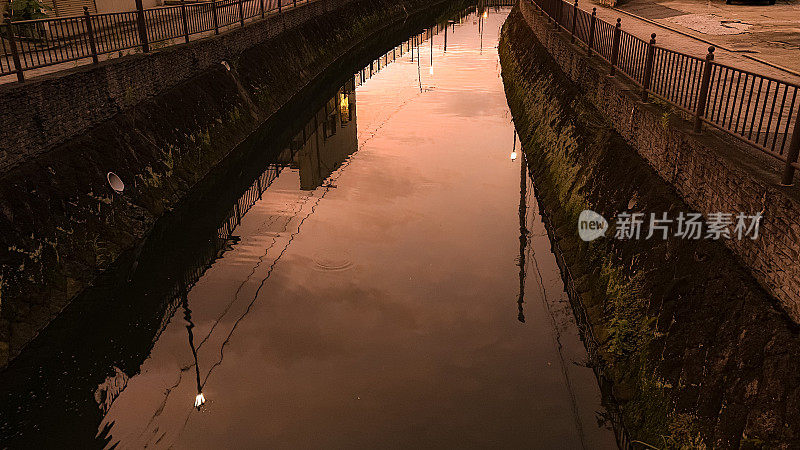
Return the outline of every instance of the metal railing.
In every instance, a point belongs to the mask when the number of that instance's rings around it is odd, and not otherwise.
[[[548,18],[556,29],[563,29],[570,33],[573,42],[579,41],[585,44],[589,55],[597,54],[611,65],[611,76],[620,72],[640,87],[642,100],[647,101],[650,95],[661,99],[693,116],[695,133],[701,133],[704,122],[741,140],[783,162],[782,185],[792,185],[800,147],[800,85],[719,63],[714,60],[714,47],[709,47],[709,53],[703,58],[657,46],[654,32],[649,42],[623,31],[620,18],[613,25],[597,18],[595,8],[589,13],[579,8],[577,0],[571,3],[561,0],[531,0]]]
[[[243,26],[245,21],[283,12],[286,8],[311,3],[313,0],[230,0],[187,2],[182,0],[179,5],[144,9],[138,0],[137,10],[127,12],[92,14],[84,6],[84,15],[78,16],[17,21],[13,22],[6,16],[0,26],[0,76],[16,74],[19,83],[25,81],[25,71],[83,59],[91,58],[94,63],[99,63],[99,56],[131,50],[149,52],[153,44],[168,43],[174,40],[188,42],[191,36],[202,33],[219,33],[221,29],[237,25]]]

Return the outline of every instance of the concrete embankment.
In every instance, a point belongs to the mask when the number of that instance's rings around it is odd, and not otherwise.
[[[240,144],[293,97],[327,72],[336,71],[344,58],[371,41],[414,24],[422,26],[445,8],[447,2],[397,1],[321,0],[307,6],[207,39],[167,48],[145,55],[133,55],[39,79],[26,84],[0,86],[4,123],[18,124],[17,130],[4,129],[0,158],[0,368],[15,355],[83,289],[124,253],[135,252],[158,218],[175,207],[191,189]],[[115,172],[126,185],[121,195],[111,190],[106,173]]]
[[[800,445],[800,344],[797,326],[774,297],[763,288],[743,261],[720,241],[681,239],[628,240],[604,238],[584,243],[577,234],[578,214],[588,208],[610,219],[622,212],[667,213],[671,216],[697,210],[679,185],[700,174],[686,172],[680,182],[666,181],[656,165],[640,154],[631,137],[617,131],[614,112],[626,106],[602,108],[593,100],[613,90],[591,91],[573,79],[580,58],[571,55],[568,39],[558,45],[564,53],[553,58],[552,43],[544,46],[530,22],[545,19],[523,15],[520,1],[505,24],[500,51],[506,93],[556,252],[575,308],[586,321],[586,337],[603,380],[608,383],[621,419],[631,438],[656,447],[737,447],[759,446],[792,448]],[[638,134],[652,137],[657,134],[637,111]],[[558,62],[572,57],[572,73]],[[669,116],[661,126],[672,127]],[[640,105],[638,111],[657,106]]]

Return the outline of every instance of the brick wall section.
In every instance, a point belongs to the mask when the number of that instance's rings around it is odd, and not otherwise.
[[[691,207],[704,214],[715,212],[749,213],[764,212],[758,240],[725,240],[726,244],[745,264],[765,289],[779,300],[790,316],[800,322],[800,266],[797,262],[800,251],[800,193],[797,188],[779,186],[780,166],[757,151],[731,139],[719,132],[706,128],[700,136],[691,133],[691,125],[682,115],[658,104],[641,102],[638,88],[619,77],[609,77],[607,64],[597,57],[587,58],[585,49],[571,43],[568,34],[556,31],[528,0],[520,0],[520,8],[531,29],[566,75],[581,88],[588,98],[606,117],[612,125],[665,180],[670,183]]]
[[[242,52],[308,20],[344,6],[352,0],[325,0],[293,9],[212,37],[166,48],[146,54],[140,53],[104,61],[95,66],[89,65],[31,79],[23,84],[11,83],[0,85],[0,123],[5,124],[0,129],[0,174],[21,163],[83,133],[87,129],[146,99],[201,73],[225,60],[235,60]]]

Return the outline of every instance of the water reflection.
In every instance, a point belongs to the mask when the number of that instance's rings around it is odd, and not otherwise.
[[[481,15],[474,11],[425,29],[370,62],[344,83],[337,82],[294,116],[259,137],[251,155],[223,172],[173,217],[155,230],[153,238],[138,252],[134,269],[110,277],[82,298],[0,377],[0,400],[19,413],[3,415],[1,435],[10,445],[68,443],[75,447],[226,447],[235,439],[238,446],[335,447],[376,447],[392,438],[401,447],[420,447],[433,442],[565,445],[577,444],[572,387],[565,388],[561,370],[576,371],[551,345],[547,315],[530,312],[525,327],[510,326],[508,299],[518,296],[519,319],[524,321],[523,300],[543,295],[524,284],[532,250],[529,204],[516,205],[516,167],[509,163],[506,144],[512,134],[494,55],[481,56],[480,34],[498,31],[505,15],[484,17],[479,31],[473,24]],[[436,61],[436,90],[421,69]],[[558,280],[553,262],[542,263],[550,280]],[[590,383],[577,383],[587,391],[578,399],[592,398]],[[444,56],[442,39],[431,39],[445,30],[448,50]],[[519,218],[520,238],[508,234]],[[527,203],[530,191],[521,183],[520,195]],[[362,85],[387,67],[394,67],[367,85]]]
[[[193,400],[200,406],[206,402],[205,381],[220,361],[214,362],[203,377],[197,353],[215,329],[205,330],[203,338],[195,344],[196,327],[190,307],[189,292],[215,262],[240,242],[237,230],[245,216],[286,169],[297,169],[299,189],[308,192],[320,187],[335,188],[327,180],[358,147],[356,88],[439,32],[444,27],[434,26],[412,35],[359,70],[326,100],[310,111],[306,108],[301,122],[289,121],[266,147],[259,143],[259,161],[246,169],[254,175],[248,179],[239,168],[233,168],[234,176],[224,173],[185,205],[180,211],[159,223],[150,240],[97,281],[98,287],[81,295],[0,375],[0,447],[19,441],[31,444],[67,439],[80,447],[106,446],[109,442],[113,422],[103,423],[98,432],[97,425],[128,386],[128,380],[139,373],[141,365],[178,310],[182,308],[193,362],[180,370],[194,370],[196,390]],[[94,323],[92,333],[83,333],[82,323]],[[76,349],[74,342],[84,343]]]
[[[286,168],[298,168],[300,189],[317,189],[357,148],[356,78],[351,78],[314,112],[303,126],[292,126],[295,130],[261,151],[266,159],[265,168],[248,182],[229,183],[224,192],[215,187],[213,195],[200,194],[181,209],[203,211],[202,215],[176,213],[155,229],[152,238],[98,281],[98,287],[80,295],[0,376],[0,397],[4,406],[0,414],[0,445],[21,440],[27,443],[46,442],[67,437],[80,446],[107,445],[112,423],[105,424],[97,433],[96,425],[127,387],[129,378],[137,374],[140,366],[179,308],[183,310],[196,379],[195,405],[199,407],[206,401],[194,339],[195,326],[187,294],[213,263],[240,241],[236,231],[243,218]],[[86,333],[72,324],[94,323],[92,333]],[[234,203],[223,204],[238,189]],[[176,236],[171,230],[183,228]],[[73,342],[84,342],[78,349]],[[105,381],[92,383],[99,377]],[[73,414],[63,415],[69,409]]]

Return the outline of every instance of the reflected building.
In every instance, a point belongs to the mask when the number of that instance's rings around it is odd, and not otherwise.
[[[307,123],[302,132],[292,141],[299,147],[293,158],[293,166],[299,169],[300,179],[300,190],[312,190],[322,185],[329,176],[341,166],[344,161],[358,149],[355,83],[354,79],[350,79],[315,115],[313,119]]]

